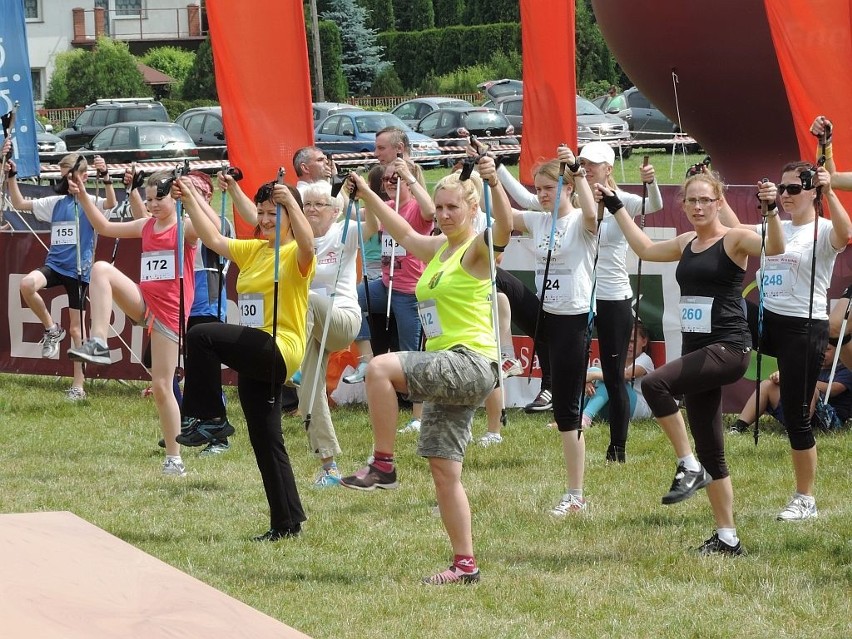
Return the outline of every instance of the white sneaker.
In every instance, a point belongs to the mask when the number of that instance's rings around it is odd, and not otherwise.
[[[486,447],[502,443],[503,439],[500,433],[491,432],[487,432],[478,440],[478,444],[482,447]]]
[[[66,400],[73,402],[84,400],[88,397],[87,396],[83,388],[73,386],[66,391]]]
[[[41,341],[42,347],[42,358],[53,358],[59,353],[60,343],[64,338],[67,332],[58,324],[56,324],[50,329],[45,330]]]
[[[818,518],[818,512],[813,497],[806,497],[801,495],[797,495],[788,503],[784,510],[781,511],[777,517],[777,521],[798,521]]]
[[[517,358],[506,357],[502,359],[501,370],[503,378],[507,378],[522,375],[524,371],[522,364]]]
[[[408,423],[397,431],[397,432],[401,434],[416,433],[420,432],[421,425],[421,421],[418,419],[411,419]]]
[[[350,384],[354,384],[359,383],[364,381],[367,368],[368,364],[365,362],[361,362],[355,371],[349,375],[343,377],[342,380],[345,383]]]
[[[565,516],[570,513],[578,513],[587,510],[587,501],[583,498],[579,498],[569,493],[565,493],[558,504],[550,512],[551,516],[560,518]]]
[[[165,476],[177,476],[184,477],[187,473],[185,466],[182,461],[178,461],[171,459],[166,459],[162,468],[162,474]]]

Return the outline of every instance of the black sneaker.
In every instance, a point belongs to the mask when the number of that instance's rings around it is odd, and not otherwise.
[[[704,542],[701,546],[697,548],[698,553],[703,556],[716,555],[725,555],[738,556],[745,555],[746,552],[739,540],[735,546],[729,545],[720,539],[717,532],[714,532],[712,536]]]
[[[188,433],[192,426],[195,420],[190,417],[181,416],[181,434]],[[161,448],[165,448],[165,440],[161,438],[158,442],[158,446]]]
[[[194,419],[185,430],[182,428],[181,433],[176,437],[176,441],[180,444],[193,447],[197,447],[214,440],[224,439],[234,434],[235,430],[225,417],[205,420]]]
[[[697,471],[688,471],[683,464],[678,464],[677,470],[670,489],[668,493],[662,497],[662,504],[674,504],[685,500],[692,496],[696,491],[708,485],[713,480],[701,465]]]
[[[274,542],[283,539],[296,537],[300,534],[301,530],[300,528],[294,529],[281,529],[271,528],[266,532],[252,538],[252,541],[257,542]]]
[[[626,459],[626,454],[625,447],[611,444],[608,447],[606,454],[606,462],[625,463]]]
[[[398,485],[395,467],[387,473],[382,471],[371,464],[365,468],[350,476],[342,478],[340,483],[345,487],[364,491],[371,491],[377,489],[396,489]]]
[[[80,347],[76,348],[69,348],[67,352],[68,358],[73,361],[80,361],[92,364],[103,365],[107,365],[111,364],[110,352],[108,348],[99,344],[92,339],[86,339]]]
[[[552,394],[550,390],[541,390],[533,401],[528,404],[524,408],[524,412],[529,413],[547,411],[552,409]]]

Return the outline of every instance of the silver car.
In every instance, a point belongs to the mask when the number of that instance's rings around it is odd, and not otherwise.
[[[579,149],[586,143],[594,141],[617,142],[627,142],[632,138],[627,124],[619,117],[605,113],[591,102],[578,95],[576,99],[577,123],[577,145]],[[626,159],[631,153],[631,147],[622,147],[622,157]]]

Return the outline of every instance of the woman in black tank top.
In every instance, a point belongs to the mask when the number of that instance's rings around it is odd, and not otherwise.
[[[638,228],[612,191],[596,184],[596,191],[621,228],[631,247],[642,260],[661,262],[679,262],[676,273],[681,292],[679,307],[683,337],[682,357],[669,362],[643,379],[643,392],[651,410],[672,444],[678,460],[677,469],[670,490],[662,499],[663,504],[679,503],[706,485],[716,525],[715,533],[697,549],[702,554],[743,554],[734,523],[732,486],[725,461],[721,406],[721,387],[739,379],[747,368],[751,345],[741,293],[742,282],[748,257],[760,255],[761,239],[752,229],[724,227],[718,214],[724,201],[724,186],[713,174],[703,173],[687,178],[682,187],[683,210],[695,229],[669,240],[654,243]],[[783,253],[784,238],[776,212],[768,220],[766,255]],[[675,397],[683,396],[698,459],[693,455],[684,420]],[[760,200],[774,201],[776,190],[774,183],[758,184]]]

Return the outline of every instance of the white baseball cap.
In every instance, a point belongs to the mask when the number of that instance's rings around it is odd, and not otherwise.
[[[615,155],[613,148],[607,143],[598,141],[594,141],[586,144],[581,151],[579,157],[593,163],[606,163],[614,167]]]

